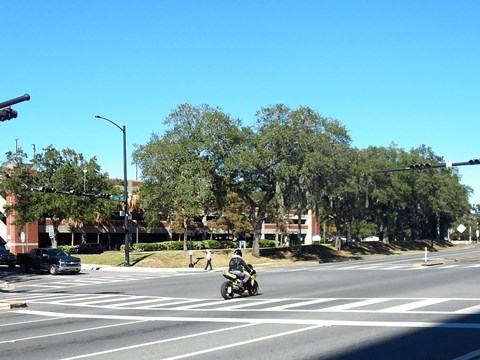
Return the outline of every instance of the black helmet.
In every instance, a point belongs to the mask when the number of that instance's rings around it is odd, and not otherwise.
[[[237,249],[234,251],[234,255],[238,255],[238,256],[242,257],[242,251],[239,249]]]

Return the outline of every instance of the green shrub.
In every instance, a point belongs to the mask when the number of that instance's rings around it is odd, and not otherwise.
[[[168,251],[179,250],[184,250],[184,241],[165,241],[163,242],[130,244],[130,250],[142,252],[161,251],[170,250]],[[205,240],[203,241],[187,241],[187,249],[197,250],[212,249],[233,249],[238,248],[238,244],[233,241]],[[120,251],[124,251],[126,246],[122,245],[121,244]]]
[[[276,243],[275,240],[260,240],[259,242],[259,246],[262,248],[272,247],[276,247]]]
[[[139,243],[137,244],[136,244],[132,247],[137,251],[145,252],[154,251],[158,251],[162,250],[162,243]]]
[[[61,246],[57,246],[59,247],[57,248],[65,251],[70,254],[72,249],[76,247],[77,246],[62,245]]]
[[[210,240],[206,240],[201,242],[203,246],[203,249],[228,249],[237,248],[238,246],[237,242],[232,241],[228,241]]]
[[[123,252],[125,251],[125,246],[123,243],[120,247],[120,251]],[[129,250],[132,251],[134,250],[134,248],[132,244],[130,244]]]

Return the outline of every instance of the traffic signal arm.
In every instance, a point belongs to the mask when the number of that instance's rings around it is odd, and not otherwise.
[[[30,96],[29,94],[25,94],[25,95],[12,99],[5,101],[0,103],[0,109],[6,108],[24,101],[26,101],[30,100]]]
[[[32,191],[46,193],[55,193],[69,195],[77,196],[81,196],[93,198],[98,198],[115,201],[124,201],[124,200],[123,196],[118,195],[104,194],[93,194],[85,193],[81,191],[73,190],[65,191],[47,187],[40,187],[38,188],[31,188],[30,190]]]
[[[390,169],[385,169],[374,171],[377,172],[393,172],[409,170],[423,170],[435,168],[450,168],[453,166],[477,165],[480,165],[480,159],[473,159],[465,162],[447,163],[437,163],[439,164],[423,163],[413,164],[407,167],[402,168]]]

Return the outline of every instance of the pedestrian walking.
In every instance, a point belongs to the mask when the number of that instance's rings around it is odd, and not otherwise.
[[[207,255],[206,253],[206,259],[207,263],[206,264],[205,269],[206,271],[209,266],[211,271],[212,270],[213,270],[211,261],[212,259],[212,255],[209,249],[206,250]]]

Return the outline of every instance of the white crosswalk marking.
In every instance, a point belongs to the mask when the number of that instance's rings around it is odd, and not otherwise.
[[[125,275],[119,274],[115,276],[105,275],[96,275],[84,273],[77,275],[73,275],[50,278],[45,278],[46,281],[39,283],[30,283],[24,284],[20,283],[16,284],[18,288],[22,288],[37,289],[33,291],[42,291],[47,289],[51,290],[85,286],[106,284],[111,283],[119,283],[123,282],[147,280],[169,277],[176,277],[185,275],[184,273],[168,272],[161,272],[153,274],[131,274]],[[204,274],[202,273],[188,273],[191,274]]]
[[[199,301],[198,299],[180,299],[162,298],[161,300],[157,300],[156,304],[146,305],[148,306],[142,306],[136,309],[146,309],[163,308],[171,306],[188,303],[195,303]]]
[[[254,302],[244,302],[242,303],[238,302],[234,305],[230,305],[222,307],[216,307],[216,309],[229,310],[239,309],[251,307],[253,306],[266,305],[278,302],[282,300],[283,299],[264,299],[266,300],[261,300]],[[225,300],[223,303],[226,304]]]
[[[290,304],[281,305],[269,308],[273,311],[278,311],[287,309],[292,308],[296,308],[309,305],[319,304],[319,303],[332,301],[335,299],[333,298],[324,298],[320,299],[314,299],[294,302]]]
[[[103,303],[107,303],[109,304],[118,302],[123,303],[126,301],[142,298],[146,298],[145,297],[133,296],[127,296],[123,295],[120,297],[114,297],[116,298],[109,297],[102,299],[98,299],[91,301],[82,302],[80,303],[76,302],[76,305],[81,306],[93,306],[98,305]],[[91,298],[90,296],[90,300],[92,300]]]
[[[448,299],[440,298],[436,298],[438,299],[432,298],[434,299],[425,299],[416,301],[401,305],[387,308],[383,309],[379,312],[392,313],[396,313],[400,312],[401,313],[420,308],[435,304],[441,303],[447,301],[448,301]]]
[[[173,309],[178,310],[188,310],[197,308],[201,307],[205,307],[207,305],[214,305],[225,304],[225,300],[221,299],[223,300],[215,301],[211,301],[207,304],[208,303],[202,303],[189,305],[185,306],[176,307]],[[229,301],[235,302],[242,298],[236,298],[238,299],[233,299]]]
[[[385,313],[458,314],[480,314],[480,298],[333,298],[263,298],[259,296],[246,298],[240,297],[229,300],[207,299],[196,299],[116,294],[33,294],[6,294],[6,300],[16,300],[21,299],[29,303],[49,304],[53,305],[113,309],[123,310],[156,311],[174,310],[183,311],[216,311],[220,312],[227,311],[271,312],[336,313],[346,312],[353,313]],[[465,307],[467,301],[471,306]],[[392,303],[397,305],[391,307]]]
[[[381,303],[382,302],[390,301],[392,299],[388,298],[374,298],[370,299],[366,299],[359,301],[358,301],[351,303],[343,304],[329,307],[320,309],[323,312],[335,312],[347,310],[350,310],[354,308],[358,308],[364,306]]]
[[[318,271],[404,271],[439,270],[470,268],[476,268],[480,267],[480,264],[469,264],[465,263],[447,264],[440,263],[433,266],[420,266],[425,264],[421,261],[414,263],[409,263],[393,265],[386,263],[354,264],[333,264],[335,263],[327,264],[321,264],[320,266],[314,267],[290,269],[284,270],[284,272],[289,272]],[[272,271],[279,271],[271,268],[269,269],[262,269],[262,272]]]
[[[462,314],[476,314],[480,313],[480,304],[473,306],[471,306],[466,308],[460,309],[455,311],[455,313]]]

